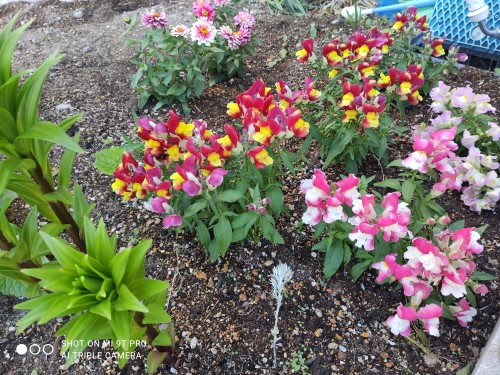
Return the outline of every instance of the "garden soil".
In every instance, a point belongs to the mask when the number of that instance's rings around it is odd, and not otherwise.
[[[200,374],[421,374],[450,374],[468,366],[472,368],[500,315],[498,281],[487,282],[490,293],[477,299],[478,314],[467,329],[454,322],[442,320],[440,337],[430,339],[431,353],[426,353],[406,339],[390,334],[385,321],[403,299],[402,291],[375,282],[376,272],[366,272],[357,283],[352,283],[349,268],[342,269],[330,279],[323,278],[323,254],[310,251],[314,242],[310,229],[299,225],[305,202],[298,189],[301,178],[310,178],[315,167],[320,167],[317,145],[313,145],[308,154],[310,161],[295,178],[290,175],[283,183],[290,215],[280,218],[279,227],[286,245],[274,246],[266,241],[232,246],[226,258],[212,264],[206,252],[189,232],[176,237],[162,229],[160,216],[123,201],[111,191],[112,177],[101,174],[93,165],[96,151],[121,143],[121,134],[134,135],[132,113],[164,120],[169,107],[152,114],[154,104],[138,111],[136,92],[129,87],[134,67],[129,61],[136,54],[119,36],[128,27],[122,19],[155,4],[148,1],[122,1],[46,0],[35,3],[12,3],[0,7],[0,25],[4,25],[18,10],[23,22],[36,17],[31,27],[22,38],[15,53],[14,70],[36,68],[52,51],[58,50],[66,56],[51,71],[44,89],[39,113],[43,119],[56,122],[82,111],[86,115],[70,131],[71,136],[79,131],[85,153],[78,156],[74,164],[74,179],[83,189],[88,200],[95,203],[94,218],[102,216],[110,232],[116,233],[121,247],[147,237],[154,241],[146,260],[147,275],[171,283],[168,310],[175,323],[177,336],[176,351],[180,359],[178,369],[160,366],[159,373]],[[225,114],[226,104],[260,77],[270,86],[282,78],[294,89],[301,88],[309,68],[295,62],[291,53],[297,49],[313,23],[318,30],[318,38],[324,41],[348,35],[353,30],[333,13],[303,17],[271,15],[264,3],[256,1],[242,4],[257,18],[256,32],[262,43],[248,62],[248,74],[244,80],[234,79],[207,89],[200,99],[192,102],[190,119],[204,118],[212,128],[219,129],[231,119]],[[19,298],[0,296],[0,374],[134,374],[145,373],[146,348],[140,349],[123,369],[119,369],[110,349],[88,348],[87,356],[67,370],[57,351],[62,343],[52,335],[66,320],[58,319],[42,326],[34,325],[16,337],[15,324],[25,313],[14,308]],[[476,259],[480,270],[498,275],[500,240],[500,221],[497,212],[485,212],[480,216],[468,210],[456,192],[446,194],[440,201],[456,220],[465,219],[467,227],[490,224],[482,239],[485,249]],[[285,262],[295,271],[280,313],[279,327],[281,339],[278,349],[278,367],[272,370],[273,356],[271,347],[275,302],[271,296],[269,279],[273,266]],[[453,86],[471,85],[476,93],[489,94],[493,106],[500,108],[499,78],[490,73],[465,66],[458,75],[442,77]],[[191,18],[191,1],[162,2],[171,23],[188,22]],[[411,126],[430,119],[429,101],[409,110],[405,126]],[[391,158],[402,157],[412,150],[407,138],[402,137],[390,145]],[[392,172],[380,168],[376,160],[368,159],[360,172],[366,175],[387,176]],[[19,220],[27,211],[21,202],[8,213],[11,220]],[[49,354],[17,354],[16,347],[22,343],[36,353],[37,347]],[[329,180],[336,180],[344,170],[340,165],[326,169]],[[270,68],[266,64],[277,59],[280,48],[285,48],[290,56]]]

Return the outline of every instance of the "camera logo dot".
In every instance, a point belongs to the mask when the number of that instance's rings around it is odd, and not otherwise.
[[[27,346],[23,344],[18,344],[16,348],[16,352],[21,355],[22,355],[26,354],[28,350]]]

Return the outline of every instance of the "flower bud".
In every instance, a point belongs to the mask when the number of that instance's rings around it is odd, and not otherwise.
[[[262,202],[263,205],[268,205],[270,203],[270,199],[267,197],[263,199]]]
[[[252,204],[248,204],[247,207],[248,211],[255,211],[257,208],[255,204],[251,203]]]
[[[258,212],[261,216],[265,214],[266,212],[266,208],[264,207],[259,207],[258,210]]]
[[[433,218],[428,218],[427,220],[427,224],[430,225],[435,225],[436,223],[435,219]]]
[[[438,220],[439,223],[443,225],[448,224],[452,221],[451,220],[449,216],[447,215],[440,217]]]
[[[125,16],[124,21],[126,24],[130,24],[131,23],[131,19],[128,17],[126,17]]]

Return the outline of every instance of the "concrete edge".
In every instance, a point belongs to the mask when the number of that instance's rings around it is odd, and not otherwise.
[[[481,350],[480,357],[471,375],[498,375],[500,371],[500,319],[499,318],[495,327],[484,348]]]

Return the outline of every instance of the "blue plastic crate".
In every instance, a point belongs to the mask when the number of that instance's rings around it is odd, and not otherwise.
[[[445,36],[448,43],[460,46],[469,53],[487,54],[495,59],[500,57],[500,38],[493,38],[482,33],[477,23],[473,23],[468,16],[469,11],[464,0],[438,0],[434,8],[429,24],[429,28],[432,32],[435,38]],[[492,28],[500,26],[500,0],[486,0],[485,3],[489,5],[490,9],[489,17],[485,20],[488,27]]]

